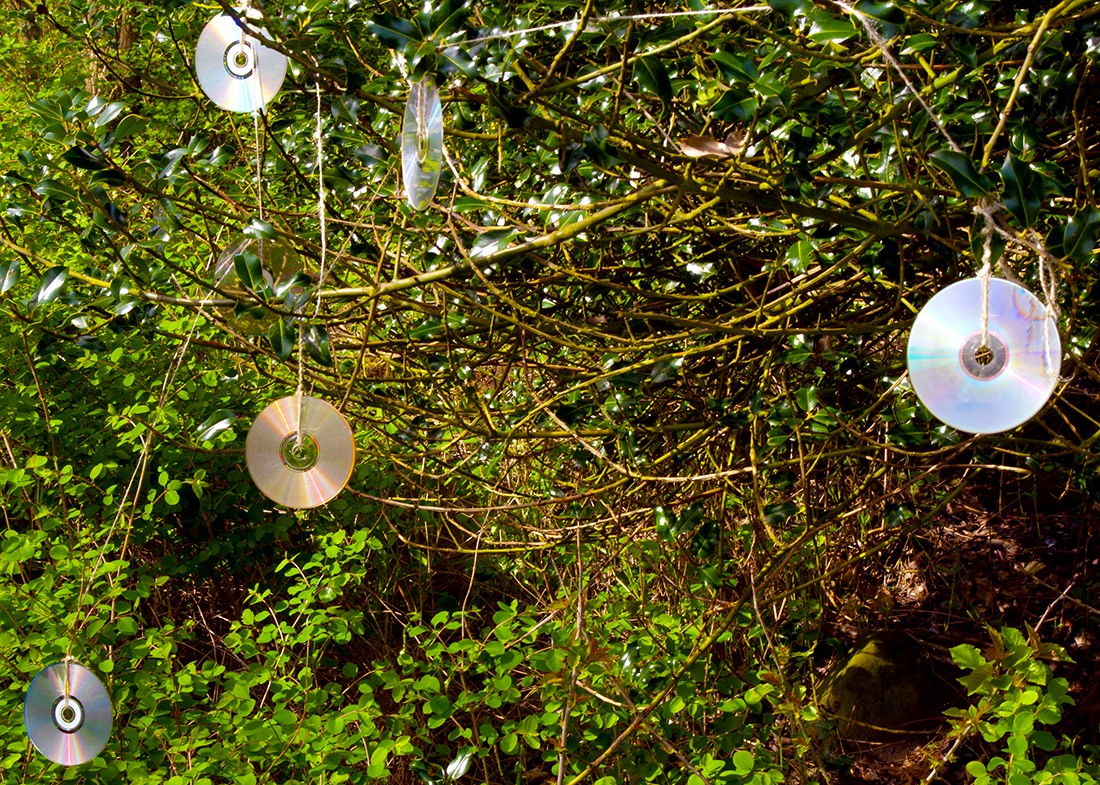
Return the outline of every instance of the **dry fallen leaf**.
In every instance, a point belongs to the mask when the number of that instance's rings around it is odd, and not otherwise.
[[[723,142],[711,137],[692,134],[683,137],[679,142],[682,153],[690,158],[700,158],[709,156],[722,157],[738,157],[744,152],[746,145],[746,133],[741,129],[734,129]]]

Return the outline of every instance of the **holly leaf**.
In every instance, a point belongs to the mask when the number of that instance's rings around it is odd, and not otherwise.
[[[929,157],[935,164],[949,175],[961,196],[968,198],[979,198],[987,195],[992,191],[993,183],[990,177],[979,173],[969,158],[963,153],[950,150],[942,150],[932,153]]]
[[[422,39],[422,33],[412,21],[384,13],[375,15],[367,25],[367,30],[386,46],[399,51],[404,51],[408,44]]]
[[[1028,163],[1017,158],[1009,152],[999,173],[1004,187],[1004,205],[1023,227],[1031,227],[1038,216],[1041,206],[1041,197],[1038,179]]]
[[[1064,226],[1055,226],[1048,236],[1046,245],[1049,251],[1057,257],[1068,258],[1078,262],[1086,262],[1092,254],[1100,227],[1100,211],[1092,207],[1086,207],[1071,217]]]

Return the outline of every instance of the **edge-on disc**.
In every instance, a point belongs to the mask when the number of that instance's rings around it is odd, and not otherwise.
[[[344,417],[331,405],[319,399],[304,397],[301,404],[302,412],[303,449],[300,453],[296,450],[297,436],[298,400],[296,396],[288,396],[271,403],[255,420],[246,437],[246,458],[248,469],[257,487],[270,499],[287,507],[305,509],[325,504],[337,495],[349,480],[356,459],[352,432]]]
[[[907,359],[911,383],[919,398],[935,417],[958,430],[980,434],[996,433],[1014,428],[1030,419],[1045,405],[1057,382],[1061,361],[1061,346],[1057,328],[1046,307],[1028,290],[1007,280],[992,278],[989,283],[987,350],[980,351],[982,336],[982,282],[976,277],[953,283],[933,296],[916,317],[908,340]]]
[[[82,764],[94,758],[104,747],[110,735],[112,724],[112,704],[104,686],[89,669],[70,661],[51,665],[36,674],[27,691],[24,706],[24,722],[29,737],[36,749],[53,762],[66,766]]]
[[[431,78],[427,77],[411,85],[404,115],[402,134],[402,171],[407,201],[414,210],[422,210],[432,201],[439,183],[442,160],[443,120],[439,92]]]
[[[274,239],[245,238],[224,250],[215,263],[214,275],[216,287],[235,297],[254,306],[243,313],[238,310],[227,310],[225,320],[241,332],[252,334],[265,333],[275,320],[276,314],[269,309],[259,305],[241,284],[236,272],[234,256],[244,253],[254,253],[259,257],[264,280],[271,287],[288,280],[301,270],[301,264],[297,252],[287,243]]]
[[[209,21],[201,32],[196,49],[195,64],[196,76],[203,91],[218,107],[235,112],[252,112],[262,108],[274,97],[281,87],[287,68],[287,56],[265,46],[245,31],[231,15],[220,14]],[[255,28],[258,33],[267,36],[266,29]]]

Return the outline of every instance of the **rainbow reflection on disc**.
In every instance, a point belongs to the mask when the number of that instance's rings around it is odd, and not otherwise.
[[[411,86],[404,115],[402,133],[402,171],[407,201],[414,210],[422,210],[432,201],[438,186],[442,165],[443,124],[441,103],[438,90],[429,76]]]
[[[235,112],[252,112],[262,108],[276,95],[282,85],[287,68],[287,56],[265,46],[256,38],[248,34],[233,17],[227,14],[221,14],[208,21],[200,35],[195,54],[195,74],[203,91],[218,107]],[[267,38],[267,31],[261,28],[254,28],[257,33]],[[249,21],[259,16],[257,11],[247,15]],[[245,11],[239,11],[238,15],[245,16]]]
[[[917,396],[935,417],[950,426],[969,433],[990,434],[1012,429],[1029,420],[1046,404],[1057,382],[1061,360],[1061,345],[1056,325],[1045,305],[1023,286],[995,277],[989,283],[987,346],[982,350],[982,282],[977,277],[956,282],[940,291],[918,313],[909,336],[907,359],[910,378]]]
[[[305,509],[325,504],[337,495],[348,482],[355,462],[355,450],[352,432],[344,417],[328,403],[315,398],[303,397],[301,405],[302,448],[298,450],[298,397],[288,396],[275,401],[263,410],[251,427],[246,438],[246,462],[253,481],[269,499],[287,507]]]
[[[79,765],[92,759],[103,749],[110,735],[112,724],[112,704],[104,686],[91,671],[75,662],[67,661],[49,666],[38,673],[27,690],[24,706],[24,722],[29,737],[36,749],[53,762],[66,766]]]

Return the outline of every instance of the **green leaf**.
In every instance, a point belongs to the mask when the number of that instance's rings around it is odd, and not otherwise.
[[[412,21],[384,13],[375,15],[367,24],[367,30],[377,38],[383,45],[402,52],[412,42],[422,40],[422,33]]]
[[[725,51],[712,54],[709,59],[717,65],[724,79],[732,83],[739,83],[750,84],[756,81],[758,74],[755,65],[751,59],[739,57]]]
[[[984,174],[979,174],[968,156],[960,152],[949,150],[942,150],[932,153],[929,157],[937,166],[949,174],[956,188],[963,197],[970,198],[976,198],[987,196],[992,190],[993,184],[991,178]]]
[[[101,155],[94,154],[85,147],[77,145],[72,147],[63,154],[62,158],[73,166],[80,169],[95,171],[101,170],[107,167],[107,164]]]
[[[274,352],[282,361],[289,358],[294,348],[296,341],[296,327],[287,319],[278,319],[270,328],[267,337]]]
[[[14,259],[5,263],[0,263],[0,294],[7,293],[17,282],[19,277],[20,267],[20,259]]]
[[[261,289],[264,283],[262,264],[259,255],[251,251],[233,255],[234,270],[241,286],[250,291],[257,291]]]
[[[305,339],[305,348],[312,359],[324,366],[331,367],[333,363],[330,347],[330,341],[328,333],[323,325],[312,324],[306,332]]]
[[[96,128],[101,128],[114,120],[125,110],[125,105],[119,102],[112,102],[106,106],[96,119],[95,124]]]
[[[825,11],[818,10],[811,13],[810,17],[812,21],[809,32],[810,39],[819,44],[828,43],[840,43],[854,37],[858,32],[850,20],[833,16]]]
[[[506,248],[511,239],[516,236],[517,230],[509,228],[510,229],[494,229],[483,232],[476,238],[470,253],[471,258],[482,259],[493,255]]]
[[[54,179],[47,178],[40,181],[35,188],[35,193],[48,198],[63,202],[76,199],[76,193],[66,185]]]
[[[39,287],[34,299],[34,304],[40,304],[49,302],[55,299],[59,295],[68,275],[67,269],[63,266],[58,265],[49,269],[44,273]]]
[[[446,0],[437,6],[432,13],[430,21],[431,35],[435,39],[440,40],[454,32],[463,24],[470,15],[473,9],[469,0]]]
[[[955,663],[964,668],[974,669],[986,664],[986,661],[978,648],[970,644],[960,644],[950,649],[951,655]]]
[[[813,3],[809,0],[768,0],[768,5],[777,12],[792,16],[796,15],[803,16],[807,15],[813,8]]]
[[[1004,205],[1023,227],[1031,227],[1038,216],[1041,206],[1041,198],[1038,180],[1028,163],[1023,161],[1009,153],[999,173],[1004,186]]]
[[[445,770],[445,774],[448,779],[453,781],[457,780],[466,774],[470,768],[474,758],[474,750],[471,748],[464,748],[464,750],[453,759],[447,766]]]
[[[733,755],[732,760],[737,775],[743,776],[749,773],[753,770],[755,763],[755,759],[751,752],[744,750],[738,750]]]
[[[274,227],[268,222],[257,219],[253,219],[247,227],[242,231],[245,236],[257,239],[277,239],[277,233]]]
[[[637,61],[635,68],[635,76],[641,89],[657,96],[667,106],[671,102],[673,95],[671,80],[664,62],[659,57],[644,57]]]
[[[1057,257],[1068,258],[1081,263],[1088,261],[1095,245],[1098,231],[1100,231],[1100,211],[1092,207],[1086,207],[1077,213],[1063,226],[1055,226],[1048,236],[1046,245],[1048,250]]]
[[[237,416],[233,410],[227,409],[219,409],[211,413],[197,428],[199,443],[213,439],[217,434],[229,428]]]
[[[799,274],[805,272],[816,256],[816,250],[812,242],[808,240],[799,240],[791,245],[787,250],[785,256],[785,260],[788,267],[793,273]]]

